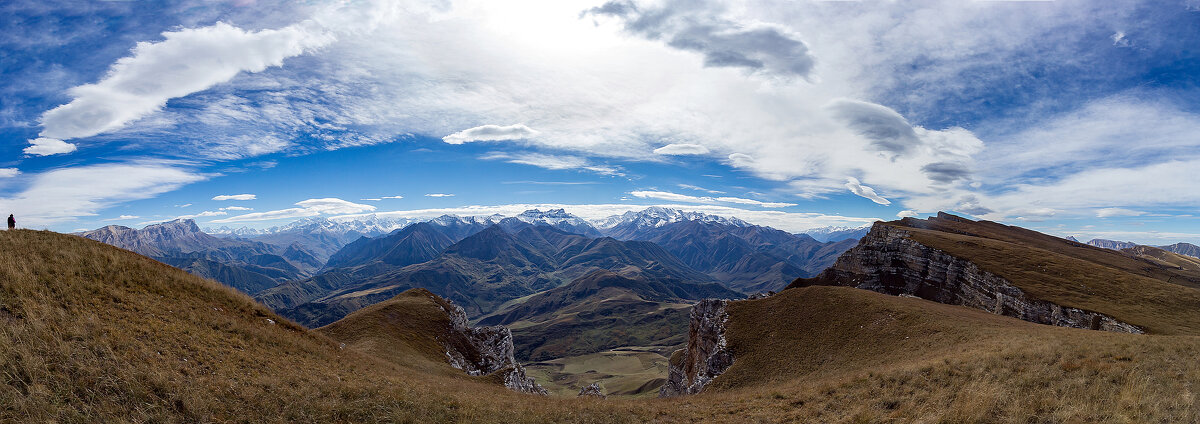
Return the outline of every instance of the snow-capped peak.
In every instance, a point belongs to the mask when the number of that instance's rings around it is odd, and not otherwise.
[[[550,225],[557,225],[565,223],[572,225],[585,225],[590,227],[592,225],[585,220],[567,212],[561,209],[551,209],[544,212],[538,209],[533,209],[527,210],[515,217],[517,219],[530,224],[543,223]]]
[[[620,215],[616,215],[596,221],[595,225],[599,228],[606,229],[613,228],[619,225],[628,224],[641,228],[659,227],[676,222],[687,221],[693,221],[710,222],[740,227],[748,227],[752,225],[735,217],[725,217],[697,212],[691,212],[655,206],[638,212],[630,211]]]

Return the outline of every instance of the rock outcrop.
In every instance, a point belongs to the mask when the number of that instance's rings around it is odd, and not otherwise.
[[[582,388],[578,394],[579,397],[585,397],[583,396],[593,397],[597,397],[603,399],[607,398],[603,391],[598,383],[593,383],[589,385]]]
[[[877,222],[868,235],[855,247],[843,254],[832,267],[823,272],[816,280],[823,284],[845,285],[893,295],[910,295],[937,302],[972,307],[1036,323],[1068,327],[1130,333],[1144,333],[1143,329],[1117,320],[1105,314],[1068,307],[1032,297],[1006,279],[981,269],[974,263],[922,244],[912,239],[905,229]]]
[[[450,317],[452,333],[438,340],[445,349],[445,353],[451,366],[462,370],[473,376],[486,375],[501,371],[501,377],[505,387],[518,392],[545,395],[549,393],[527,375],[525,369],[515,360],[512,334],[509,328],[502,326],[470,327],[465,312],[461,307],[453,305],[447,312]]]
[[[660,390],[659,397],[667,397],[700,393],[715,378],[723,373],[733,364],[734,358],[728,348],[725,333],[729,316],[726,310],[728,300],[703,300],[694,306],[691,315],[688,344],[684,349],[677,350],[671,356],[668,380]]]

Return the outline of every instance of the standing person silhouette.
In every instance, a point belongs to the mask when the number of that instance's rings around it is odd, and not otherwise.
[[[8,229],[11,230],[15,229],[16,225],[16,221],[12,213],[8,218]]]

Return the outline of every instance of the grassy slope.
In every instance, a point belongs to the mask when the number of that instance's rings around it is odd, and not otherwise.
[[[378,303],[357,311],[334,323],[314,330],[336,341],[345,343],[347,348],[366,353],[374,357],[429,373],[454,378],[462,378],[463,372],[450,366],[439,340],[445,339],[450,331],[451,323],[446,311],[453,306],[424,289],[411,289],[390,300]]]
[[[1113,251],[1076,243],[1028,230],[984,221],[976,222],[963,220],[935,218],[931,220],[908,219],[884,224],[903,227],[915,241],[946,252],[957,257],[969,259],[983,269],[1005,278],[1034,297],[1073,307],[1105,313],[1123,321],[1138,325],[1153,333],[1200,335],[1200,274],[1188,270],[1162,266],[1154,262]]]
[[[1194,337],[1125,335],[1038,326],[967,309],[834,287],[788,290],[772,298],[732,304],[731,344],[742,356],[709,394],[664,400],[533,398],[467,378],[447,378],[410,366],[380,360],[351,348],[343,349],[319,334],[304,332],[234,291],[133,254],[76,237],[22,230],[0,233],[5,252],[0,265],[0,422],[225,421],[274,422],[382,421],[459,422],[729,422],[797,420],[836,422],[903,420],[932,422],[1135,421],[1196,422],[1195,390],[1200,383],[1200,342]]]
[[[776,419],[875,422],[893,419],[944,422],[1196,422],[1200,417],[1195,390],[1200,384],[1200,366],[1193,359],[1200,351],[1200,338],[1189,336],[1153,336],[1121,334],[1043,326],[967,308],[840,287],[816,286],[786,290],[771,298],[731,303],[728,339],[736,360],[731,368],[713,382],[706,397],[712,407],[747,410],[770,407],[781,400],[794,407],[778,411]]]
[[[398,366],[349,349],[340,349],[330,340],[289,323],[240,293],[149,259],[93,241],[57,233],[19,230],[0,233],[0,243],[7,253],[0,258],[0,412],[0,422],[223,421],[279,422],[378,421],[580,421],[585,413],[599,421],[638,421],[650,412],[583,401],[529,402],[529,397],[483,382],[432,375],[418,367]]]

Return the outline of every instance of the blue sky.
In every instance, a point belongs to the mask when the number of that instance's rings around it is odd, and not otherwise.
[[[203,226],[268,227],[303,217],[392,212],[407,214],[519,212],[521,208],[561,206],[588,219],[649,205],[670,205],[729,215],[791,231],[948,211],[1080,238],[1102,237],[1150,243],[1200,242],[1200,176],[1200,5],[1197,1],[915,2],[739,1],[322,1],[233,1],[4,2],[0,11],[0,82],[0,210],[16,214],[23,226],[66,231],[117,224],[133,226],[190,215]]]

